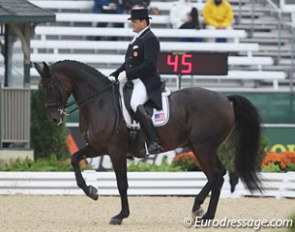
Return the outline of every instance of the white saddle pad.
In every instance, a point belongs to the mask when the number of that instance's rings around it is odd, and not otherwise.
[[[171,93],[169,89],[167,88],[165,88],[165,92],[162,93],[162,110],[159,110],[153,109],[153,114],[151,118],[155,127],[159,127],[165,125],[168,121],[170,116],[169,113],[169,104],[168,97],[170,94]],[[140,127],[139,123],[133,120],[132,119],[128,111],[127,110],[123,97],[123,91],[121,87],[120,86],[121,103],[122,107],[122,111],[124,119],[126,123],[127,127],[132,128],[140,128]]]

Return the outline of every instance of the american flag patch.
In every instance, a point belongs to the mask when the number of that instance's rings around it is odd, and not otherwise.
[[[155,122],[158,122],[166,120],[165,119],[165,113],[157,113],[153,116],[155,116]]]

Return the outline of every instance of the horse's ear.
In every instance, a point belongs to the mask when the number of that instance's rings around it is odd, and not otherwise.
[[[51,69],[46,62],[42,62],[43,64],[43,73],[45,77],[49,77],[49,79],[52,75]]]
[[[39,74],[41,77],[41,75],[43,71],[43,70],[39,64],[34,62],[35,63],[33,63],[35,68]]]
[[[37,71],[40,75],[42,77],[46,78],[50,78],[52,75],[51,69],[46,62],[42,62],[43,66],[43,67],[37,63],[33,63]]]

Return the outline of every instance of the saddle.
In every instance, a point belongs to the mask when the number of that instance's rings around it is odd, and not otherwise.
[[[155,127],[158,127],[163,126],[168,122],[169,118],[169,105],[168,96],[169,96],[171,92],[163,84],[162,91],[162,103],[163,109],[159,110],[155,108],[153,103],[151,101],[147,101],[144,105],[145,108],[147,112],[150,116],[152,120]],[[128,128],[136,129],[138,130],[140,129],[140,125],[137,120],[135,116],[135,114],[131,108],[130,102],[133,90],[133,81],[129,81],[124,85],[123,89],[120,87],[121,102],[122,108],[123,117]]]
[[[123,88],[120,85],[121,105],[122,113],[125,123],[129,130],[129,152],[132,154],[136,154],[136,145],[138,141],[138,137],[140,128],[140,125],[135,116],[135,114],[131,108],[130,102],[132,94],[133,88],[133,81],[128,81]],[[159,127],[163,126],[168,122],[170,114],[169,113],[169,101],[168,96],[172,93],[168,89],[163,86],[162,97],[162,109],[160,110],[156,109],[151,101],[145,102],[144,106],[147,112],[150,116],[155,127]],[[133,157],[131,154],[131,159]]]

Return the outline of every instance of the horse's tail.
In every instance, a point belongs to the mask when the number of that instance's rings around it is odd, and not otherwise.
[[[228,98],[233,104],[234,111],[235,117],[235,127],[230,137],[230,142],[234,145],[236,149],[235,164],[235,170],[238,175],[245,184],[250,191],[257,190],[262,191],[262,187],[261,182],[257,173],[258,164],[257,160],[261,134],[261,118],[259,114],[258,109],[245,97],[236,95],[228,96]]]

